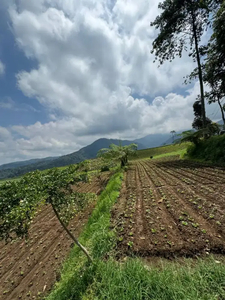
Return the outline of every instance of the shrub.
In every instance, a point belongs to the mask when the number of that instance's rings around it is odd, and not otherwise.
[[[200,141],[199,144],[195,145],[190,145],[187,150],[187,154],[189,157],[201,159],[208,161],[224,163],[225,161],[225,135],[220,135],[222,136],[214,136],[208,139]]]
[[[101,172],[105,172],[110,170],[109,166],[107,165],[105,165],[101,167]]]

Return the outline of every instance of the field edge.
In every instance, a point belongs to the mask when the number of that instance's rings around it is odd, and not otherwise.
[[[79,239],[81,243],[87,247],[95,262],[90,266],[86,259],[77,247],[73,248],[61,271],[61,280],[55,284],[55,287],[46,299],[47,300],[52,300],[63,299],[68,300],[73,295],[76,299],[80,299],[80,295],[85,292],[86,288],[92,282],[91,277],[96,268],[97,260],[104,257],[107,253],[109,253],[116,241],[115,233],[110,230],[110,212],[119,195],[123,177],[123,170],[119,170],[110,179],[105,189],[100,195],[96,206],[88,222]]]

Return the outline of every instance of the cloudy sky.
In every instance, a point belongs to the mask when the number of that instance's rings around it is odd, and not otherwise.
[[[18,160],[66,154],[75,151],[101,137],[135,139],[151,133],[162,133],[190,128],[193,118],[192,105],[199,91],[198,82],[187,86],[183,85],[183,77],[191,72],[195,65],[185,52],[182,59],[177,59],[160,67],[154,62],[154,55],[150,53],[152,42],[157,35],[156,30],[148,25],[158,14],[158,0],[28,0],[1,0],[0,7],[0,164]],[[209,116],[213,119],[219,119],[217,107],[211,106],[207,108]]]

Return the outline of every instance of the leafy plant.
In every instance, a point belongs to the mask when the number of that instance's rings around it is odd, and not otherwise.
[[[134,242],[130,241],[126,244],[131,248],[133,247],[133,243]]]
[[[11,182],[6,182],[1,186],[0,193],[0,239],[4,239],[6,242],[16,237],[28,237],[28,230],[31,224],[32,220],[39,208],[45,204],[49,204],[51,205],[56,216],[67,233],[86,255],[90,261],[91,258],[86,250],[73,235],[67,227],[68,223],[74,215],[85,207],[90,200],[93,200],[94,195],[81,194],[73,191],[71,184],[81,181],[87,181],[88,179],[87,173],[81,174],[77,172],[79,166],[71,166],[63,170],[57,169],[52,169],[44,173],[38,171],[29,173],[21,178],[20,180]]]
[[[127,146],[125,146],[112,144],[108,147],[110,148],[104,148],[98,151],[98,157],[102,157],[107,160],[119,160],[122,168],[123,167],[127,165],[126,164],[128,163],[128,157],[136,155],[137,147],[137,145],[135,144],[131,144]]]
[[[186,221],[182,221],[181,224],[185,226],[189,225],[188,224]]]

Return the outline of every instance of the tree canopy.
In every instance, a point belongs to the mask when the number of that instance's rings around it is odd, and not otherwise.
[[[204,80],[208,85],[210,87],[210,91],[205,94],[207,98],[209,103],[218,102],[221,112],[223,121],[225,126],[224,108],[222,105],[221,101],[225,96],[225,1],[216,14],[214,19],[213,26],[213,33],[210,40],[208,47],[206,62],[204,65]]]
[[[98,151],[98,157],[102,157],[108,160],[111,159],[119,160],[121,164],[121,167],[123,167],[127,164],[128,160],[128,156],[131,156],[136,154],[137,148],[137,144],[132,143],[132,144],[125,146],[112,144],[108,147],[110,148],[104,148]]]
[[[197,75],[199,79],[201,100],[201,111],[203,127],[206,127],[206,120],[204,96],[204,92],[201,62],[201,49],[200,44],[201,38],[204,32],[210,24],[210,14],[218,5],[220,1],[206,0],[197,1],[195,0],[165,0],[159,4],[159,7],[162,11],[160,15],[151,24],[151,26],[155,26],[159,30],[159,34],[153,42],[153,48],[152,53],[156,53],[156,59],[158,59],[161,65],[166,60],[172,61],[177,56],[181,57],[183,50],[189,50],[189,55],[197,64]]]

